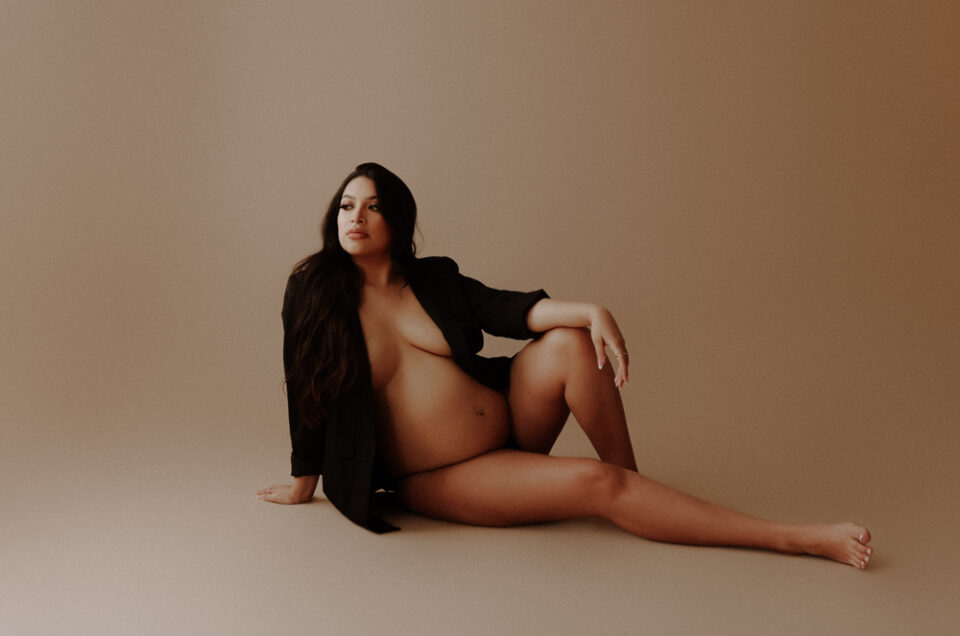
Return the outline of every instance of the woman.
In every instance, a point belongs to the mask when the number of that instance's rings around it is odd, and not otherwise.
[[[641,537],[673,543],[741,546],[820,555],[864,569],[871,559],[870,531],[854,523],[799,525],[768,521],[708,503],[639,475],[618,390],[628,381],[629,355],[614,317],[603,306],[550,299],[543,290],[526,293],[492,289],[459,273],[456,263],[446,258],[415,258],[413,236],[417,209],[411,192],[397,176],[376,163],[364,163],[347,176],[331,202],[322,225],[323,249],[298,263],[288,281],[282,313],[285,331],[284,354],[292,448],[292,483],[259,489],[260,500],[288,504],[311,501],[322,473],[324,494],[350,519],[377,533],[397,529],[370,514],[371,494],[379,488],[395,491],[404,507],[427,516],[469,524],[503,526],[582,517],[603,517]],[[548,454],[571,411],[584,430],[600,459],[555,457]],[[532,340],[513,358],[483,358],[481,329],[495,335]]]

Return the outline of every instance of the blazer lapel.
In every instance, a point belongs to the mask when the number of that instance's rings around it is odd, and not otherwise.
[[[426,312],[440,330],[451,349],[454,359],[462,363],[467,363],[466,358],[469,357],[466,339],[455,318],[449,300],[452,290],[447,289],[443,280],[438,277],[425,277],[422,266],[414,269],[408,277],[408,282],[414,294]]]

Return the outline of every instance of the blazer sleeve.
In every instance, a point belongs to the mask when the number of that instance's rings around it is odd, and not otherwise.
[[[307,427],[304,421],[298,404],[302,390],[298,383],[287,380],[286,387],[289,427],[292,447],[291,458],[291,476],[322,475],[323,463],[325,431],[325,423],[321,422],[319,426],[312,428]],[[289,340],[289,329],[291,325],[298,295],[296,275],[291,275],[287,282],[281,314],[284,330],[283,358],[285,377],[289,374],[292,367],[295,351],[293,343]]]
[[[538,301],[550,296],[542,289],[529,292],[510,291],[492,288],[470,277],[462,275],[454,262],[457,273],[457,277],[465,298],[482,330],[496,336],[518,339],[529,339],[539,335],[527,326],[527,314]]]

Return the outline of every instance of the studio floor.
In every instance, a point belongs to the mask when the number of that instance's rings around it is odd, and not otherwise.
[[[820,559],[738,549],[674,546],[638,539],[603,521],[592,519],[509,529],[466,527],[422,518],[394,510],[390,516],[404,530],[380,537],[352,525],[324,500],[290,507],[258,502],[254,489],[285,477],[270,448],[283,441],[274,428],[256,427],[237,435],[226,422],[145,421],[135,425],[121,417],[114,422],[5,422],[0,464],[4,473],[0,634],[26,635],[401,634],[956,634],[960,555],[955,539],[960,531],[955,499],[960,483],[943,445],[930,446],[926,458],[914,448],[887,449],[883,457],[902,456],[897,488],[869,489],[873,476],[838,473],[836,488],[813,496],[786,495],[776,482],[750,489],[749,499],[733,502],[758,515],[810,521],[841,520],[843,508],[873,530],[876,556],[867,572]],[[725,472],[716,465],[671,475],[675,484],[697,494],[717,495],[750,471],[733,465]]]

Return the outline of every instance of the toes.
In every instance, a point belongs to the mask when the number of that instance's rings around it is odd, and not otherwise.
[[[864,552],[860,552],[853,555],[851,559],[851,563],[856,567],[860,569],[866,569],[870,562],[870,556]]]
[[[867,562],[863,557],[858,554],[852,554],[850,560],[850,564],[859,569],[865,569]]]
[[[872,538],[869,530],[862,526],[858,526],[859,533],[858,531],[857,535],[858,541],[863,545],[868,544]]]
[[[864,538],[862,541],[858,535],[857,542],[852,547],[851,561],[854,566],[860,569],[866,569],[870,562],[873,551],[871,547],[865,545],[863,541],[869,540],[869,533],[864,528]]]

